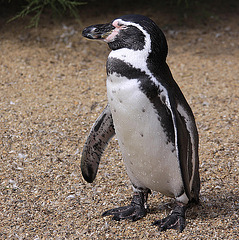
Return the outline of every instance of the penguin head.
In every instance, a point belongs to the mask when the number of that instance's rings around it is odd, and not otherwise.
[[[125,49],[130,49],[136,51],[142,51],[147,52],[147,55],[153,57],[157,57],[161,59],[166,60],[168,49],[166,39],[163,33],[157,25],[149,18],[145,16],[139,15],[125,15],[115,19],[111,23],[93,25],[85,28],[82,33],[83,36],[89,39],[101,40],[105,41],[112,50]]]

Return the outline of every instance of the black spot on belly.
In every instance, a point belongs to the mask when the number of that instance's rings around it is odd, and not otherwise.
[[[140,133],[140,136],[143,137],[144,136],[143,133]]]
[[[142,108],[142,112],[145,112],[147,110],[144,108]]]
[[[122,100],[120,98],[119,102],[122,103]]]

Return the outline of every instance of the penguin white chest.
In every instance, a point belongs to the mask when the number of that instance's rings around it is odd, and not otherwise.
[[[139,81],[136,79],[131,79],[115,74],[111,74],[107,80],[107,90],[108,100],[112,114],[117,138],[120,146],[128,174],[133,184],[139,187],[146,187],[153,190],[158,191],[168,196],[177,196],[182,191],[183,185],[179,163],[176,154],[175,147],[172,143],[168,142],[167,135],[160,122],[158,114],[153,105],[147,97],[141,90]]]

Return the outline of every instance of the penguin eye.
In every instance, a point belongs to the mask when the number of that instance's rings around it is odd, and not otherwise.
[[[118,27],[122,30],[127,29],[129,27],[126,25],[122,24],[118,24]]]
[[[122,30],[123,29],[127,29],[128,27],[128,26],[123,24],[123,23],[118,22],[117,25],[117,27],[121,29]]]
[[[125,25],[123,25],[122,24],[121,29],[127,29],[129,27]]]

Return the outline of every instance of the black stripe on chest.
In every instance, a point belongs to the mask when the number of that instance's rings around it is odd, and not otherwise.
[[[171,114],[165,103],[165,97],[159,98],[161,93],[159,89],[155,84],[145,72],[138,68],[133,67],[132,65],[121,60],[116,58],[109,58],[106,65],[107,71],[107,75],[116,74],[126,78],[130,80],[133,79],[137,79],[140,84],[140,89],[147,97],[153,105],[158,115],[158,120],[160,121],[161,125],[164,129],[167,136],[167,141],[175,145],[175,137],[173,123]]]

